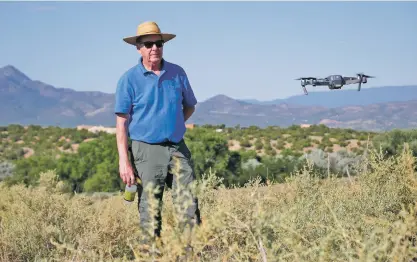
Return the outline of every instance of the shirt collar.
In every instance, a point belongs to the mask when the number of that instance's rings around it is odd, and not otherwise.
[[[143,57],[141,56],[138,61],[138,66],[142,72],[143,74],[152,73],[151,71],[147,70],[144,66],[142,62],[143,61]],[[162,58],[161,63],[162,67],[161,65],[161,73],[163,73],[167,71],[166,61]]]

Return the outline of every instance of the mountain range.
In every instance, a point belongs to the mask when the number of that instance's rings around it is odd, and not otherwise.
[[[417,86],[385,86],[374,88],[367,88],[363,84],[360,92],[356,91],[356,84],[354,89],[347,89],[331,91],[311,92],[312,87],[310,85],[309,95],[298,95],[283,99],[277,99],[266,101],[261,101],[254,99],[246,99],[240,100],[248,103],[266,105],[288,103],[286,104],[291,104],[309,106],[324,106],[330,108],[336,108],[346,106],[361,106],[379,103],[394,102],[402,102],[417,99]]]
[[[382,131],[397,128],[417,128],[417,85],[415,86],[392,86],[368,88],[363,88],[360,93],[355,90],[340,90],[321,92],[314,92],[310,91],[308,96],[302,95],[268,101],[246,100],[239,100],[220,94],[198,103],[195,114],[189,119],[187,123],[204,124],[224,124],[229,127],[239,125],[243,127],[252,125],[263,127],[272,125],[285,126],[296,124],[324,124],[331,127],[353,128],[359,130],[365,130]],[[58,88],[38,80],[33,80],[12,65],[8,65],[0,69],[0,110],[4,113],[0,114],[0,125],[18,124],[25,125],[33,124],[40,125],[52,125],[64,127],[74,127],[78,125],[92,125],[115,126],[115,118],[113,113],[114,103],[114,94],[100,92],[78,91],[67,88]]]

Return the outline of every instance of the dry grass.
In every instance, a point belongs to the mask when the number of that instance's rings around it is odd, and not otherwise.
[[[212,173],[196,186],[202,209],[203,224],[190,234],[180,232],[171,199],[171,191],[166,192],[164,197],[162,246],[157,246],[163,254],[157,261],[173,261],[182,256],[187,243],[193,247],[194,252],[185,261],[411,261],[417,254],[413,241],[417,232],[416,212],[417,208],[417,178],[414,166],[414,158],[409,150],[405,150],[402,155],[382,161],[381,154],[371,153],[361,167],[361,175],[354,178],[339,180],[330,176],[326,179],[319,179],[308,166],[289,179],[285,185],[260,185],[257,179],[241,189],[224,189]],[[32,188],[17,186],[0,189],[0,261],[135,261],[153,261],[141,252],[137,244],[141,234],[138,224],[138,213],[135,205],[125,206],[120,195],[97,197],[82,195],[71,196],[61,193],[61,183],[56,181],[53,171],[41,175],[40,187]]]

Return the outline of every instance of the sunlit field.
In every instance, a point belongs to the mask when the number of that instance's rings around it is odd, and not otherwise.
[[[394,157],[382,160],[382,155],[371,151],[356,171],[359,175],[337,178],[330,173],[324,179],[313,173],[308,165],[296,172],[283,184],[261,183],[256,178],[241,189],[225,189],[215,174],[208,174],[194,187],[200,199],[203,224],[191,232],[178,230],[178,221],[172,203],[170,190],[164,194],[163,227],[162,240],[155,242],[149,253],[143,251],[139,245],[141,231],[138,226],[139,219],[136,204],[125,205],[121,193],[97,195],[63,193],[62,183],[57,181],[53,171],[41,174],[39,186],[30,188],[19,185],[8,187],[3,186],[0,191],[0,261],[192,261],[411,261],[417,256],[415,239],[417,231],[416,215],[417,185],[414,158],[406,146],[404,151]]]

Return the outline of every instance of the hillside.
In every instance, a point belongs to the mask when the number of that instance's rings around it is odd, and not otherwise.
[[[406,119],[416,119],[417,109],[417,99],[403,102],[396,102],[373,104],[362,106],[350,106],[334,108],[328,108],[321,106],[304,106],[284,103],[269,105],[252,104],[241,101],[237,101],[229,97],[218,95],[199,104],[195,114],[188,121],[197,124],[224,124],[228,126],[250,126],[252,125],[261,127],[274,126],[285,126],[304,124],[324,124],[329,127],[350,128],[358,130],[366,130],[379,131],[390,130],[396,128],[402,128],[404,129],[417,127],[417,122]]]
[[[309,95],[307,96],[302,94],[283,99],[277,99],[266,101],[261,101],[254,99],[244,99],[240,101],[256,104],[268,105],[275,104],[291,104],[307,106],[322,106],[330,108],[334,108],[350,106],[364,106],[377,103],[400,102],[404,102],[417,99],[417,85],[407,86],[386,86],[374,88],[368,88],[369,84],[362,86],[362,89],[359,93],[356,89],[352,89],[352,86],[348,86],[344,89],[330,92],[328,90],[319,92],[315,91],[313,87],[309,87]]]
[[[330,127],[338,127],[377,131],[398,128],[413,128],[417,126],[415,121],[407,121],[408,118],[413,119],[417,108],[417,86],[411,87],[386,87],[366,89],[360,92],[349,90],[342,90],[316,93],[311,92],[309,96],[296,96],[274,102],[252,103],[241,101],[222,95],[218,95],[199,103],[196,112],[188,122],[198,124],[224,124],[228,126],[248,126],[255,125],[261,127],[274,125],[283,127],[302,124],[324,124]],[[0,110],[5,113],[0,116],[0,125],[5,126],[11,124],[34,125],[49,125],[65,127],[74,127],[78,125],[93,125],[114,126],[114,95],[100,92],[77,91],[66,88],[58,88],[38,80],[33,80],[13,66],[0,67]]]
[[[212,168],[229,183],[246,183],[253,173],[281,180],[287,176],[302,162],[304,157],[311,158],[318,166],[327,167],[330,158],[332,169],[342,172],[346,165],[357,162],[369,148],[375,147],[390,155],[401,149],[404,143],[409,143],[414,153],[417,152],[417,131],[397,130],[385,133],[379,133],[349,129],[331,128],[324,125],[277,127],[260,128],[253,126],[246,128],[204,125],[200,126],[190,126],[185,135],[186,142],[192,153],[197,176],[201,175]],[[10,125],[5,127],[0,127],[0,179],[11,176],[12,172],[16,175],[10,178],[14,181],[34,182],[38,173],[50,169],[54,169],[75,188],[86,185],[89,190],[105,190],[119,188],[117,152],[114,129],[94,126],[80,126],[73,128]],[[100,182],[106,174],[113,178],[104,183]],[[80,171],[83,175],[80,181]]]
[[[103,124],[108,125],[113,124],[114,118],[111,118],[112,115],[114,95],[100,92],[81,92],[66,88],[58,88],[40,81],[31,79],[13,66],[7,66],[0,69],[0,91],[2,95],[0,98],[0,110],[8,113],[0,115],[0,125],[6,125],[14,123],[26,125],[30,124],[45,125],[52,125],[68,127],[86,123],[93,125],[98,125]]]
[[[370,132],[362,132],[345,129],[331,129],[324,126],[312,126],[308,128],[303,128],[294,126],[289,128],[269,128],[263,129],[254,127],[243,129],[230,128],[222,129],[217,129],[216,134],[224,138],[227,142],[227,148],[231,151],[245,152],[252,151],[260,156],[281,154],[286,152],[298,155],[309,152],[315,148],[323,150],[327,152],[336,152],[344,149],[349,152],[360,153],[364,151],[368,138],[371,139],[377,134]],[[49,154],[57,157],[62,153],[77,153],[80,144],[91,141],[107,135],[106,133],[115,134],[113,129],[102,130],[97,127],[60,128],[56,127],[41,128],[40,126],[27,126],[11,125],[0,129],[0,136],[1,140],[0,145],[0,162],[4,160],[9,161],[34,156]],[[196,134],[202,130],[212,130],[216,127],[204,126],[196,128],[187,131],[187,136]]]

